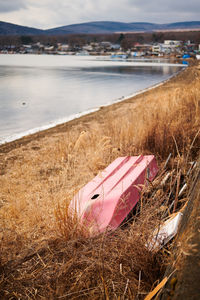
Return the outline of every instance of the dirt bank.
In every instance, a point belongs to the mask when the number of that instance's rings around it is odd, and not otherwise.
[[[189,200],[183,216],[176,242],[174,246],[172,257],[172,262],[171,266],[167,268],[165,275],[168,277],[170,274],[174,274],[170,278],[160,298],[163,300],[170,299],[185,299],[198,300],[200,295],[200,286],[199,284],[200,278],[200,213],[200,159],[193,177],[192,182],[190,189],[189,196]]]

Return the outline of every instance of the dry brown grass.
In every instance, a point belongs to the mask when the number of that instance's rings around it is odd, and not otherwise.
[[[172,205],[171,210],[181,208],[187,201],[187,189],[180,198],[178,193],[183,183],[189,181],[188,171],[190,167],[190,162],[196,159],[199,151],[200,105],[200,76],[196,67],[191,67],[176,80],[170,82],[158,89],[140,96],[140,102],[128,102],[120,105],[114,110],[108,110],[88,122],[80,123],[68,130],[33,141],[28,144],[1,155],[0,202],[0,297],[7,299],[68,299],[83,298],[94,299],[143,298],[165,269],[166,250],[156,254],[147,250],[145,245],[153,230],[167,214],[169,206]],[[76,219],[68,215],[68,203],[76,192],[118,156],[142,154],[154,153],[160,165],[160,173],[156,181],[143,192],[138,209],[138,214],[133,217],[132,224],[109,235],[104,234],[94,238],[85,238],[85,228],[80,227]],[[166,169],[161,169],[170,152],[172,156]],[[170,175],[165,185],[160,184],[168,171]]]

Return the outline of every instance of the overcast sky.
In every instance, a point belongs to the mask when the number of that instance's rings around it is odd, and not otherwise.
[[[166,23],[184,21],[200,21],[200,0],[0,0],[0,20],[3,21],[36,28],[47,29],[60,26],[78,23],[94,21],[110,21],[133,22],[143,22]]]

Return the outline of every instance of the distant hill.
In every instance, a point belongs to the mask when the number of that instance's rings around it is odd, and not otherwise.
[[[173,23],[165,24],[160,24],[140,22],[126,23],[120,22],[102,21],[97,22],[90,22],[70,25],[44,30],[23,26],[13,24],[4,22],[0,22],[0,35],[53,35],[76,34],[94,34],[124,32],[151,32],[161,30],[185,30],[200,29],[200,21],[182,22]]]
[[[47,30],[46,31],[47,34],[52,34],[81,33],[90,34],[95,33],[93,34],[104,33],[127,32],[136,31],[148,31],[154,29],[156,26],[156,24],[146,23],[131,23],[115,22],[111,22],[107,21],[103,22],[99,21],[100,22],[92,22],[76,24],[64,26]]]
[[[197,29],[200,28],[200,22],[198,21],[192,21],[190,22],[179,22],[167,24],[165,24],[167,28],[165,29],[191,29],[189,28],[193,29]]]
[[[175,23],[163,24],[159,24],[140,22],[129,23],[115,22],[108,22],[110,21],[103,22],[92,22],[76,24],[64,26],[47,30],[46,31],[47,34],[57,35],[60,34],[72,34],[76,33],[93,34],[107,33],[124,32],[142,32],[140,31],[148,32],[160,30],[166,30],[189,29],[200,29],[200,21],[186,22]]]
[[[42,30],[29,27],[17,25],[10,23],[0,21],[0,35],[34,35],[39,35],[44,34],[44,31]]]

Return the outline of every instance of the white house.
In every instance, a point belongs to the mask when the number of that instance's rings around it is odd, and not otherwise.
[[[165,40],[164,43],[164,45],[172,46],[176,47],[174,46],[181,46],[181,43],[183,42],[176,40]]]
[[[164,43],[156,44],[152,46],[152,52],[156,54],[162,53],[167,54],[169,54],[173,52],[178,52],[180,48],[181,44],[181,42],[179,41],[165,40]]]
[[[62,51],[68,51],[69,49],[69,45],[67,44],[63,44],[59,45],[59,50]]]

